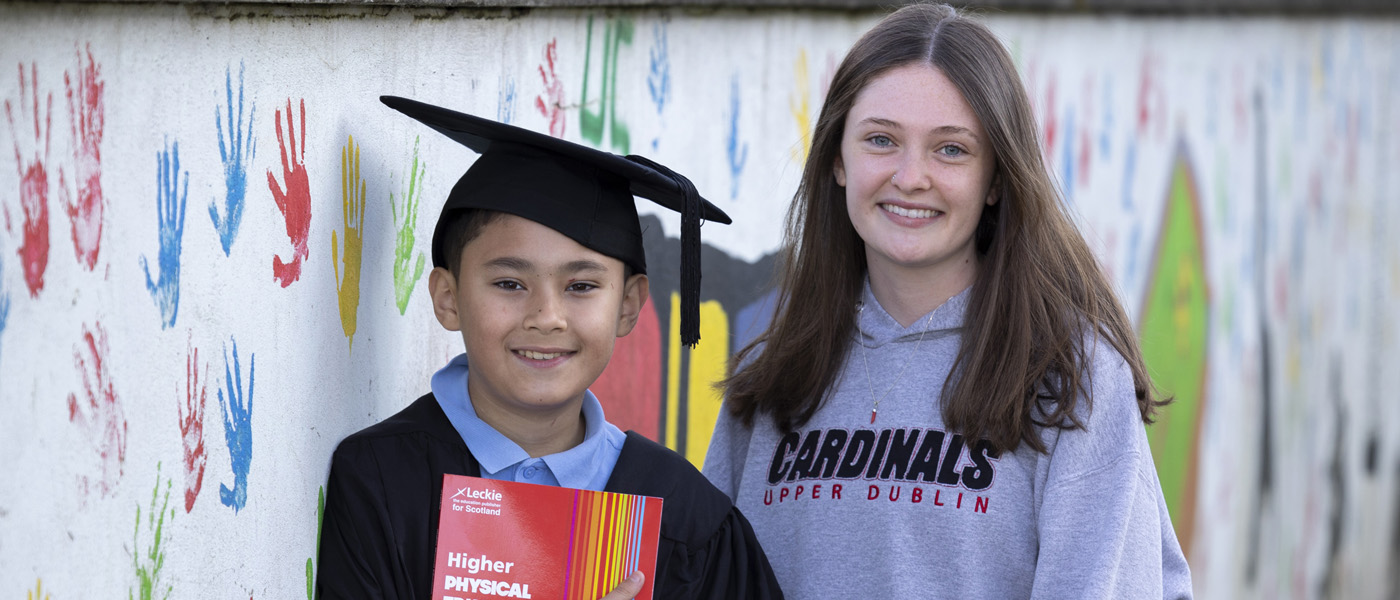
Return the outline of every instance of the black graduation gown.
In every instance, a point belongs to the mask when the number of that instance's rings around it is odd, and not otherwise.
[[[316,583],[318,596],[327,600],[345,598],[421,600],[430,599],[443,474],[480,476],[479,464],[430,393],[393,416],[344,439],[333,454],[327,490]],[[714,487],[682,456],[630,431],[605,490],[664,498],[654,598],[663,599],[782,599],[781,590],[747,520],[724,494]]]

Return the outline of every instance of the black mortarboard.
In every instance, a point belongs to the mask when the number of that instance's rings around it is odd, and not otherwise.
[[[588,248],[623,261],[639,273],[647,272],[641,232],[633,196],[640,196],[681,214],[681,342],[692,347],[699,341],[700,219],[728,224],[732,221],[725,213],[701,197],[688,179],[639,155],[620,156],[506,124],[399,97],[381,96],[381,102],[423,123],[481,155],[450,191],[433,234],[432,253],[434,267],[446,267],[443,227],[454,212],[473,208],[499,211],[523,217],[552,228]]]

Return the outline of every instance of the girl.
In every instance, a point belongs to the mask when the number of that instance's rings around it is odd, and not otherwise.
[[[750,519],[789,598],[883,597],[902,598],[1190,598],[1189,571],[1169,519],[1143,427],[1163,402],[1155,399],[1129,319],[1065,209],[1043,163],[1030,104],[1009,55],[988,29],[942,5],[912,5],[889,15],[855,44],[833,77],[789,219],[774,322],[739,354],[704,470]]]

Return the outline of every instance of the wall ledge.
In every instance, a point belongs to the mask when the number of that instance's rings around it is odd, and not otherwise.
[[[964,7],[994,11],[1039,12],[1055,14],[1117,14],[1217,16],[1240,15],[1336,16],[1362,14],[1400,16],[1400,1],[1394,0],[999,0],[957,1],[952,4]],[[908,3],[888,0],[240,0],[236,2],[208,0],[52,0],[44,3],[132,5],[137,4],[171,4],[214,7],[253,6],[324,7],[388,7],[454,9],[560,8],[601,7],[636,8],[742,8],[819,9],[857,11],[884,10]],[[18,4],[36,0],[11,0],[0,4]]]

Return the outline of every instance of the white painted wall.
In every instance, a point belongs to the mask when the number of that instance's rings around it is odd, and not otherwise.
[[[472,153],[377,103],[378,94],[405,95],[549,132],[537,102],[562,104],[562,136],[617,151],[614,121],[631,136],[628,148],[681,170],[737,223],[704,227],[705,240],[739,261],[735,272],[773,252],[825,85],[846,47],[879,16],[818,11],[538,10],[511,17],[501,13],[342,8],[237,10],[173,5],[0,5],[0,65],[18,66],[0,78],[8,122],[0,126],[0,442],[0,589],[54,597],[138,595],[144,567],[158,597],[289,598],[303,594],[317,535],[317,499],[334,445],[344,436],[393,413],[426,390],[427,376],[462,346],[435,323],[418,279],[401,315],[395,296],[397,217],[416,144],[425,174],[410,264],[426,248],[439,207]],[[1350,19],[1011,16],[986,17],[1013,51],[1041,118],[1048,158],[1132,313],[1140,318],[1154,281],[1208,291],[1208,309],[1172,313],[1182,329],[1205,321],[1204,359],[1185,365],[1206,374],[1193,419],[1167,419],[1196,455],[1158,454],[1159,467],[1179,466],[1194,515],[1185,531],[1199,598],[1393,598],[1400,555],[1400,421],[1397,312],[1400,302],[1400,221],[1396,100],[1400,79],[1400,22],[1386,18]],[[285,183],[276,122],[286,129],[290,102],[310,192],[307,254],[299,277],[284,288],[273,276],[274,255],[290,260],[293,245],[267,179]],[[1153,262],[1177,164],[1195,180],[1178,190],[1199,215],[1201,268]],[[358,283],[339,293],[346,231],[341,154],[353,136],[366,193]],[[244,160],[242,221],[226,255],[209,206],[225,220],[231,180],[219,148],[232,93],[233,120],[253,136]],[[160,156],[178,144],[180,196],[188,186],[178,260],[160,261]],[[183,419],[191,351],[203,401],[203,477],[189,474]],[[692,438],[707,436],[713,400],[678,391],[665,403]],[[101,136],[81,143],[83,93],[84,70],[95,63],[101,88]],[[178,264],[178,310],[162,313],[142,269],[145,258],[153,283]],[[218,394],[252,396],[251,424],[225,426]],[[101,190],[100,212],[65,208],[93,172]],[[616,94],[602,95],[606,39],[630,26],[616,44]],[[148,525],[153,491],[171,494],[159,538]],[[714,304],[734,329],[705,337],[735,344],[740,305]],[[234,465],[245,455],[246,502],[237,503]],[[596,138],[580,117],[605,110],[610,117]],[[83,335],[106,339],[99,369]],[[723,287],[730,272],[711,273],[706,285]],[[237,449],[239,431],[251,430],[249,451]],[[150,574],[156,540],[164,563]],[[236,361],[242,387],[227,382]]]

